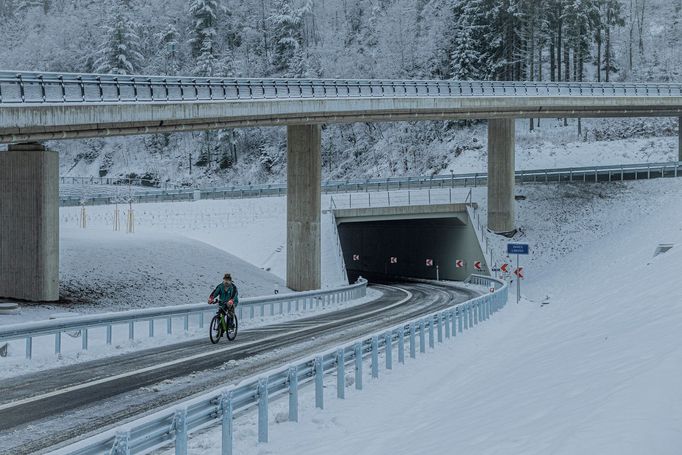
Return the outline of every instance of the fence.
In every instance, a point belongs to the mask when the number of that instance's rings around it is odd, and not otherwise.
[[[466,81],[438,80],[346,80],[324,79],[286,79],[208,78],[49,73],[2,71],[0,75],[0,104],[35,103],[171,102],[255,99],[384,97],[433,97],[588,96],[597,97],[630,96],[660,97],[665,96],[682,96],[682,84],[648,83],[532,82]]]
[[[516,184],[537,183],[606,182],[682,176],[682,161],[678,162],[616,165],[515,171]],[[321,189],[324,193],[378,192],[382,191],[434,189],[441,188],[467,188],[487,185],[487,173],[482,173],[459,174],[428,176],[336,181],[323,182]],[[287,195],[286,183],[275,184],[204,188],[200,189],[200,197],[209,199],[278,196]],[[133,190],[126,198],[138,202],[187,201],[194,200],[194,189],[158,190],[150,191]],[[60,205],[65,206],[79,205],[84,201],[90,204],[110,204],[120,200],[121,196],[109,194],[93,194],[85,196],[72,196],[60,197]]]
[[[346,389],[346,368],[354,369],[355,388],[362,391],[364,375],[364,359],[370,359],[371,378],[378,378],[380,370],[380,355],[384,355],[385,369],[393,369],[393,353],[397,349],[397,362],[403,364],[407,353],[412,358],[416,357],[418,348],[420,353],[425,353],[427,344],[431,350],[446,339],[457,336],[489,318],[507,303],[508,286],[504,282],[484,276],[472,276],[470,282],[494,288],[494,292],[480,296],[447,309],[393,327],[316,355],[310,356],[296,363],[247,380],[218,392],[211,392],[178,405],[170,409],[163,410],[59,450],[55,454],[85,455],[107,453],[130,455],[146,453],[173,442],[176,455],[186,455],[188,451],[188,439],[190,433],[218,423],[222,426],[222,455],[233,454],[233,421],[235,413],[258,407],[258,442],[268,442],[268,430],[269,402],[288,394],[288,417],[290,421],[298,421],[298,395],[301,387],[310,383],[314,384],[316,408],[324,409],[324,376],[336,374],[336,397],[344,400]]]
[[[136,336],[136,324],[148,322],[148,337],[155,337],[155,321],[166,319],[166,334],[173,334],[173,318],[182,318],[184,331],[189,330],[190,316],[196,316],[200,328],[204,327],[206,315],[212,316],[216,311],[216,307],[205,304],[191,304],[162,308],[154,308],[112,313],[108,313],[45,321],[17,324],[10,326],[0,326],[0,343],[25,338],[25,355],[29,360],[32,356],[34,337],[54,336],[54,350],[57,355],[61,352],[62,334],[66,332],[80,332],[82,350],[87,350],[89,346],[89,329],[106,328],[106,345],[113,343],[113,325],[128,325],[128,340],[134,340]],[[333,303],[348,301],[366,296],[367,280],[361,279],[355,284],[328,290],[300,292],[265,297],[243,298],[237,307],[237,315],[240,320],[266,316],[266,309],[270,316],[310,310]]]

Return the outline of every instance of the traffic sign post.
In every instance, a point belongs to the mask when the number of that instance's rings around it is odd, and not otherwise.
[[[517,304],[519,303],[521,294],[520,287],[520,283],[523,276],[523,268],[519,264],[519,255],[529,255],[529,248],[528,244],[514,243],[509,243],[507,249],[508,254],[516,254],[516,270],[514,270],[514,274],[517,278],[516,277],[517,285]],[[504,263],[503,267],[507,265]]]

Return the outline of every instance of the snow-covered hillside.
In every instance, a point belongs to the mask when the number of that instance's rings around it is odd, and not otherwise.
[[[348,389],[346,401],[325,400],[325,411],[315,409],[312,389],[301,395],[302,412],[298,423],[285,422],[286,402],[276,403],[271,413],[270,444],[255,445],[256,417],[236,421],[237,453],[312,454],[316,453],[399,454],[459,452],[481,454],[677,454],[682,444],[682,392],[678,385],[682,370],[682,348],[679,328],[682,323],[681,293],[678,277],[682,262],[682,180],[672,179],[618,184],[593,184],[574,186],[526,186],[519,190],[529,198],[520,206],[519,218],[525,234],[517,239],[531,244],[531,256],[522,260],[526,268],[523,299],[518,305],[513,301],[492,319],[430,353],[380,374],[380,380],[367,382],[362,393]],[[220,435],[211,431],[192,440],[190,450],[208,454],[220,453]],[[673,243],[673,250],[653,258],[658,243]]]

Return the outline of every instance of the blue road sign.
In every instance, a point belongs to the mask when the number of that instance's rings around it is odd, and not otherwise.
[[[525,255],[529,254],[529,248],[528,244],[512,243],[508,243],[508,248],[507,250],[508,254],[521,254]]]

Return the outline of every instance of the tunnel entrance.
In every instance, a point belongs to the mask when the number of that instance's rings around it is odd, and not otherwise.
[[[373,281],[389,281],[398,277],[407,277],[461,281],[465,280],[471,273],[481,273],[473,269],[475,261],[480,261],[485,274],[487,267],[478,240],[465,212],[451,213],[445,214],[434,213],[427,216],[409,215],[385,217],[377,216],[361,216],[357,213],[344,217],[343,213],[336,213],[340,241],[349,280],[353,281],[362,276]],[[461,267],[457,267],[457,260],[462,260]]]

